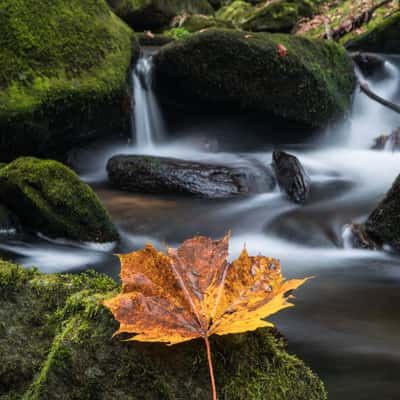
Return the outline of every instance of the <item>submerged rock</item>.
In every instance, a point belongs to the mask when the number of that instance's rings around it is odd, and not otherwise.
[[[38,159],[29,157],[24,158],[20,157],[0,170],[0,201],[6,205],[11,211],[17,215],[24,226],[48,236],[86,242],[111,242],[118,239],[118,234],[108,214],[91,188],[80,180],[74,172],[62,164],[55,161]]]
[[[0,12],[0,161],[8,161],[20,155],[47,155],[59,152],[64,154],[66,147],[106,134],[129,130],[130,114],[123,111],[122,99],[127,89],[127,74],[133,53],[138,56],[138,44],[132,45],[134,39],[133,32],[111,12],[105,0],[59,0],[55,3],[51,0],[1,0]]]
[[[307,201],[310,191],[311,182],[309,177],[299,160],[294,156],[282,151],[273,151],[273,167],[276,173],[278,183],[281,189],[285,191],[289,198],[295,202],[303,204]]]
[[[153,30],[160,29],[168,25],[174,17],[182,13],[207,14],[212,14],[214,10],[207,0],[119,0],[107,0],[114,12],[131,26],[135,31],[143,31],[148,29]]]
[[[171,158],[151,156],[126,155],[117,155],[108,160],[107,169],[110,182],[116,187],[120,189],[134,192],[157,193],[183,193],[214,198],[229,197],[247,193],[251,191],[256,191],[259,183],[263,184],[265,190],[271,190],[274,185],[273,177],[267,173],[257,174],[255,170],[243,167],[232,167],[202,163]]]
[[[74,275],[62,274],[45,275],[0,261],[0,321],[7,321],[0,325],[0,394],[8,398],[67,400],[100,398],[104,400],[125,399],[135,400],[184,399],[209,400],[211,396],[205,350],[201,339],[170,347],[155,343],[124,342],[112,336],[118,325],[108,310],[101,305],[102,300],[115,294],[118,289],[111,279],[96,273]],[[232,400],[261,399],[287,400],[290,392],[290,400],[326,400],[327,396],[322,382],[302,361],[286,352],[283,342],[277,339],[270,329],[261,329],[245,334],[211,337],[216,379],[220,398]]]
[[[278,34],[256,33],[249,34],[244,32],[224,30],[207,30],[166,46],[154,56],[154,81],[155,90],[160,96],[160,100],[165,103],[180,104],[184,107],[195,104],[197,108],[201,107],[268,112],[280,117],[301,122],[311,126],[323,126],[335,117],[346,112],[349,108],[353,91],[355,87],[355,79],[352,62],[343,48],[330,41],[315,41],[290,35]],[[283,45],[288,50],[284,56],[280,50]]]
[[[379,244],[387,244],[391,246],[396,250],[400,250],[400,175],[392,185],[392,187],[378,206],[371,214],[368,218],[365,224],[365,229],[368,235]]]
[[[400,26],[400,10],[391,16],[383,20],[383,22],[357,37],[349,42],[346,46],[349,50],[355,50],[391,54],[400,54],[400,42],[399,38]]]

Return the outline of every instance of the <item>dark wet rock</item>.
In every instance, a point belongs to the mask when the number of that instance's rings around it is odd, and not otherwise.
[[[374,139],[374,143],[373,144],[370,148],[372,149],[370,150],[384,150],[389,139],[389,135],[385,134],[383,134]]]
[[[367,234],[371,236],[371,238],[379,244],[387,244],[391,246],[396,250],[400,250],[400,175],[395,181],[386,196],[368,218],[365,224]]]
[[[91,188],[80,180],[78,176],[69,168],[58,162],[50,160],[42,160],[31,157],[20,157],[0,170],[0,201],[10,209],[14,214],[18,216],[23,226],[53,238],[62,238],[85,242],[111,242],[118,239],[118,234],[108,214]]]
[[[188,399],[209,400],[211,396],[205,349],[201,340],[196,340],[171,347],[157,343],[124,342],[112,335],[118,326],[110,312],[101,305],[102,300],[116,294],[119,289],[114,281],[107,277],[96,273],[76,274],[42,274],[0,260],[0,396],[5,399],[66,400],[100,399],[105,400],[179,400]],[[296,356],[288,354],[281,339],[267,328],[243,334],[211,337],[216,378],[220,399],[239,400],[249,399],[256,400],[287,400],[290,392],[290,400],[326,400],[327,396],[322,381]]]
[[[356,50],[361,51],[382,53],[391,54],[400,54],[400,42],[399,38],[400,26],[400,11],[398,11],[389,17],[384,19],[379,25],[375,26],[372,25],[372,28],[363,34],[359,35],[353,40],[346,44],[347,48],[352,51]]]
[[[107,0],[114,12],[136,31],[143,31],[148,29],[153,30],[158,30],[168,25],[174,17],[180,14],[187,13],[212,14],[214,10],[207,0],[120,0]]]
[[[366,77],[370,77],[377,74],[381,73],[382,74],[384,70],[385,60],[383,57],[377,54],[368,53],[360,52],[356,52],[351,55],[352,58],[364,75]]]
[[[359,224],[353,223],[345,227],[345,235],[344,239],[346,247],[361,249],[376,250],[380,248],[380,247],[370,236],[366,231],[364,224]]]
[[[211,29],[202,33],[197,33],[162,48],[154,57],[154,88],[163,104],[179,104],[183,107],[190,107],[226,110],[233,112],[240,110],[265,114],[269,113],[284,119],[301,122],[310,126],[323,126],[334,118],[348,111],[355,86],[355,79],[352,62],[343,48],[331,41],[317,41],[291,35],[260,33],[248,33],[231,30],[219,30]],[[283,45],[287,50],[286,56],[282,57],[279,53],[279,45]]]
[[[119,155],[111,158],[107,165],[107,169],[110,182],[116,187],[120,189],[135,192],[160,193],[164,192],[177,193],[183,193],[214,198],[228,197],[255,191],[261,186],[267,191],[272,189],[274,185],[273,177],[263,172],[259,174],[253,169],[245,167],[232,167],[202,163],[171,158],[148,156],[131,156]]]
[[[374,144],[371,147],[372,150],[386,150],[394,152],[396,152],[400,151],[400,128],[396,128],[390,135],[384,134],[381,135],[374,140]]]
[[[5,235],[14,234],[20,231],[20,224],[17,217],[7,208],[4,206],[0,204],[0,237]]]
[[[289,198],[295,202],[302,204],[306,202],[310,193],[310,179],[308,175],[299,160],[294,156],[282,151],[274,151],[273,156],[273,168],[276,174],[278,183],[281,189],[285,191]]]

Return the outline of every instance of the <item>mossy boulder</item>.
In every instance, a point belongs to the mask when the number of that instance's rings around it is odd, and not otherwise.
[[[0,261],[0,355],[2,362],[0,366],[0,394],[1,398],[32,400],[51,399],[73,400],[77,399],[178,400],[194,399],[205,400],[211,398],[206,356],[203,344],[200,340],[170,347],[161,344],[127,343],[111,337],[117,326],[110,312],[101,305],[102,300],[115,294],[118,289],[111,279],[94,273],[75,275],[45,275]],[[253,333],[215,337],[212,341],[213,353],[220,398],[232,400],[264,399],[285,400],[326,400],[326,394],[322,383],[303,362],[285,351],[283,343],[268,330],[259,330]]]
[[[264,6],[256,9],[248,19],[242,25],[242,29],[257,32],[273,32],[290,33],[293,29],[300,18],[306,16],[310,18],[317,9],[311,0],[295,0],[291,1],[283,0],[279,0],[267,4]]]
[[[392,187],[378,206],[370,215],[365,224],[366,232],[371,238],[375,242],[379,244],[388,244],[397,250],[400,250],[400,175],[392,185]]]
[[[400,11],[390,17],[386,18],[381,23],[349,42],[346,46],[349,50],[356,50],[381,53],[396,54],[400,54]]]
[[[96,195],[89,186],[82,182],[74,172],[59,162],[28,157],[20,157],[0,170],[0,202],[4,203],[10,210],[18,216],[24,226],[48,236],[56,238],[63,238],[86,242],[111,242],[117,240],[118,234],[108,215]]]
[[[219,20],[230,22],[237,26],[240,26],[248,20],[252,15],[254,11],[253,7],[247,2],[243,0],[235,0],[230,4],[226,5],[216,12],[216,16]]]
[[[204,29],[217,28],[233,28],[233,25],[228,21],[223,21],[216,18],[212,16],[208,16],[199,14],[194,14],[186,17],[182,23],[181,27],[186,29],[188,32],[192,33],[197,32]]]
[[[59,151],[65,152],[65,148],[100,135],[129,128],[129,115],[122,105],[127,86],[127,74],[133,53],[138,56],[138,47],[133,45],[133,31],[113,14],[104,0],[1,0],[0,5],[0,161],[10,160],[19,155],[41,155]]]
[[[161,101],[179,103],[183,105],[192,103],[198,106],[257,111],[262,113],[269,112],[283,118],[302,122],[312,126],[321,126],[349,109],[355,84],[355,78],[351,60],[342,47],[328,41],[313,40],[282,34],[254,33],[250,35],[244,32],[225,30],[210,30],[206,32],[195,34],[178,42],[165,46],[154,58],[154,89],[160,96]],[[283,45],[288,50],[285,56],[280,55],[278,45]]]
[[[190,14],[212,14],[214,10],[207,0],[108,0],[108,2],[117,15],[127,22],[133,28],[138,31],[143,31],[148,29],[153,30],[159,30],[168,25],[174,17],[182,13],[186,12]]]

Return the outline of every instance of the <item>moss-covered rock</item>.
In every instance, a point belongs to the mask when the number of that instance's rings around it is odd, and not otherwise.
[[[381,23],[349,42],[346,46],[349,50],[356,50],[373,52],[395,54],[400,54],[400,12],[397,13],[385,19]]]
[[[365,225],[367,234],[369,234],[373,240],[379,244],[388,244],[392,246],[397,250],[400,250],[400,175],[394,182],[392,187],[378,206],[369,217]]]
[[[279,0],[267,4],[264,6],[256,9],[248,19],[242,24],[242,28],[246,30],[259,32],[263,31],[268,32],[273,32],[290,33],[293,29],[301,17],[310,17],[318,10],[311,0]]]
[[[110,312],[100,305],[101,300],[114,294],[117,288],[110,279],[93,273],[80,275],[45,275],[0,261],[0,368],[0,398],[9,399],[40,400],[44,399],[63,400],[100,399],[104,400],[125,399],[129,400],[190,399],[207,399],[211,398],[205,350],[201,341],[193,341],[185,344],[169,347],[160,344],[126,343],[111,337],[117,326]],[[269,330],[259,330],[248,334],[212,338],[212,343],[216,374],[221,399],[238,400],[261,400],[265,399],[282,400],[326,400],[326,395],[322,383],[299,359],[286,353],[283,344],[274,337]]]
[[[0,161],[9,160],[18,155],[34,155],[48,153],[50,149],[56,151],[100,134],[109,133],[111,129],[120,130],[128,127],[129,117],[121,106],[127,83],[127,71],[131,61],[133,32],[112,13],[104,0],[2,0],[0,4]]]
[[[248,20],[252,15],[254,11],[253,7],[247,2],[243,0],[236,0],[230,4],[226,5],[219,10],[216,14],[217,18],[223,21],[232,22],[235,26],[240,26]]]
[[[166,46],[154,57],[154,86],[162,101],[210,105],[233,109],[267,111],[284,118],[303,122],[312,126],[322,126],[339,114],[346,112],[349,108],[355,84],[355,79],[352,64],[344,49],[334,43],[325,41],[313,41],[303,38],[281,34],[254,33],[250,35],[244,32],[221,30],[210,30],[203,33],[195,34],[186,39]],[[278,49],[278,44],[285,46],[287,50],[286,56],[280,56]]]
[[[233,28],[233,25],[228,21],[223,21],[211,16],[209,16],[198,14],[194,14],[186,17],[182,23],[181,27],[186,29],[187,31],[192,33],[197,32],[204,29],[217,28]]]
[[[259,32],[276,32],[287,33],[291,32],[301,17],[311,17],[317,11],[317,7],[312,0],[279,0],[259,5],[253,7],[248,1],[241,0],[237,0],[219,9],[216,15],[222,20],[231,22],[236,26],[245,30]]]
[[[108,215],[96,195],[89,186],[82,182],[74,172],[60,163],[50,160],[44,160],[28,157],[20,157],[0,170],[0,200],[13,212],[17,215],[25,226],[49,236],[87,242],[109,242],[117,240],[118,234]]]
[[[268,3],[267,5],[254,13],[242,26],[246,30],[260,32],[260,31],[271,32],[277,32],[290,33],[299,18],[299,10],[297,4],[288,2],[284,0]]]
[[[213,9],[207,0],[107,0],[115,13],[128,23],[131,27],[138,31],[142,31],[147,29],[154,30],[158,30],[168,25],[174,17],[184,12],[198,14],[213,14]]]

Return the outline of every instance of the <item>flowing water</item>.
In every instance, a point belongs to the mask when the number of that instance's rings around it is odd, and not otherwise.
[[[133,72],[135,111],[135,146],[105,146],[87,151],[80,162],[82,177],[92,185],[110,212],[121,233],[120,252],[141,248],[148,240],[161,248],[163,242],[173,245],[198,233],[217,238],[232,230],[231,257],[236,257],[245,243],[251,253],[273,256],[281,260],[286,277],[315,277],[297,292],[296,307],[283,311],[271,319],[289,340],[289,350],[306,361],[326,382],[330,400],[400,399],[400,385],[398,374],[400,367],[400,320],[397,308],[400,304],[400,257],[389,251],[375,252],[351,249],[346,239],[346,223],[363,220],[377,204],[400,172],[400,153],[369,151],[374,138],[384,132],[389,133],[400,124],[400,117],[360,93],[356,93],[351,121],[327,130],[313,145],[289,148],[303,163],[313,182],[310,201],[303,207],[291,203],[278,191],[225,200],[212,200],[182,196],[131,194],[112,189],[107,185],[104,166],[108,158],[114,153],[141,153],[163,155],[230,165],[235,164],[268,165],[271,161],[271,151],[257,149],[245,153],[220,151],[212,154],[208,140],[206,145],[188,140],[166,140],[173,133],[164,128],[162,115],[150,87],[151,75],[151,58],[143,57]],[[113,244],[100,247],[82,246],[60,241],[51,241],[39,236],[11,237],[0,244],[2,254],[25,265],[36,265],[45,272],[77,271],[92,267],[116,277],[119,267],[116,259],[111,255]],[[367,82],[378,94],[393,101],[400,101],[400,58],[387,58],[384,78]]]

